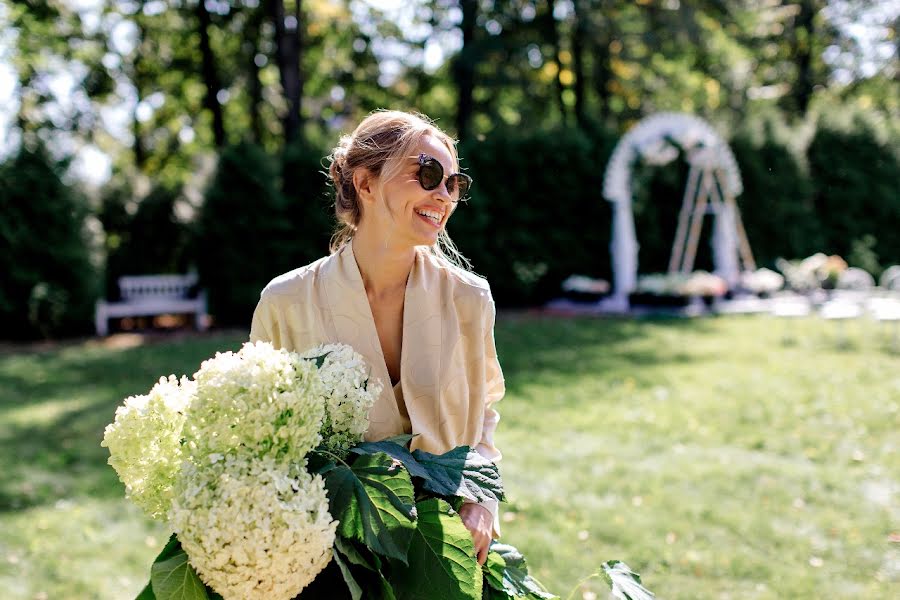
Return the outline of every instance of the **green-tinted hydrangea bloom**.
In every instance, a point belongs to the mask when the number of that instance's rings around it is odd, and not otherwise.
[[[183,377],[180,383],[173,375],[160,379],[147,395],[128,397],[116,411],[115,421],[106,427],[101,445],[109,449],[110,455],[108,462],[115,470],[126,488],[126,495],[152,518],[157,519],[163,518],[170,506],[175,480],[182,462],[181,437],[187,409],[191,402],[196,386],[193,382]]]
[[[317,371],[325,387],[325,416],[321,432],[323,443],[332,451],[343,456],[349,448],[362,440],[369,425],[368,412],[382,391],[382,386],[379,380],[370,377],[370,368],[363,357],[347,344],[330,344],[317,346],[301,355],[321,363]]]
[[[214,358],[204,361],[194,378],[197,383],[197,392],[185,425],[185,454],[195,465],[221,458],[228,454],[239,454],[258,457],[270,456],[290,462],[302,462],[308,452],[318,445],[324,412],[322,383],[314,364],[302,358],[296,353],[276,349],[268,342],[245,343],[239,352],[217,353]]]

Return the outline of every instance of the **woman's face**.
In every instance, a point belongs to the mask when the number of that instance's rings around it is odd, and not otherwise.
[[[433,136],[424,135],[409,156],[404,157],[400,172],[383,183],[383,201],[376,201],[371,212],[380,230],[385,233],[390,241],[405,245],[432,245],[436,243],[439,234],[444,228],[455,207],[446,188],[446,177],[457,170],[451,154],[447,147]],[[430,190],[423,189],[417,178],[419,166],[417,157],[422,153],[439,160],[443,168],[445,179],[437,188]]]

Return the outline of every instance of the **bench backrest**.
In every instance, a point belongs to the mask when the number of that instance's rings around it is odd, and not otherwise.
[[[129,302],[136,302],[154,300],[165,298],[185,298],[191,289],[197,282],[197,274],[189,274],[185,275],[159,275],[125,276],[119,278],[118,282],[122,300]]]

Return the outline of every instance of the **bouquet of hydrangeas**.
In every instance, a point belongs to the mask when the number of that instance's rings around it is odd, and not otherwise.
[[[174,533],[151,567],[150,580],[138,599],[248,599],[333,598],[341,593],[352,598],[418,598],[465,599],[527,597],[555,598],[529,574],[523,557],[511,546],[494,543],[484,568],[476,562],[472,538],[456,512],[463,501],[503,500],[503,490],[497,467],[464,445],[440,456],[407,448],[412,435],[376,442],[363,442],[369,410],[382,390],[379,383],[368,378],[368,369],[362,357],[346,344],[319,346],[301,354],[273,348],[271,344],[258,342],[204,361],[192,379],[161,378],[148,394],[127,398],[106,430],[102,444],[110,450],[110,462],[127,488],[125,494],[151,518],[165,520]],[[609,561],[603,571],[625,598],[633,598],[640,579],[621,563]]]

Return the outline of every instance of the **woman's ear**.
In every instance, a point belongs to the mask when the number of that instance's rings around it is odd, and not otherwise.
[[[375,179],[367,169],[359,168],[353,173],[353,183],[356,189],[358,198],[364,202],[373,202],[375,199],[374,185]]]

